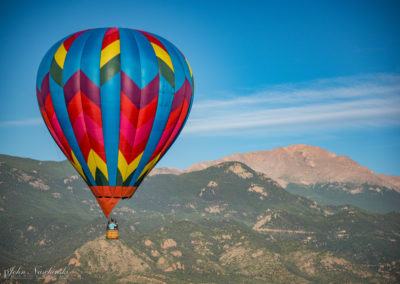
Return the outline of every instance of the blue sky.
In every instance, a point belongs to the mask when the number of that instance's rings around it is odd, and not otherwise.
[[[347,156],[379,173],[400,175],[400,1],[169,1],[124,1],[2,1],[0,5],[0,51],[3,56],[0,62],[0,153],[46,160],[62,160],[63,156],[49,135],[40,116],[35,93],[35,77],[40,60],[51,45],[66,35],[88,28],[113,26],[135,28],[155,33],[171,41],[183,52],[190,62],[195,78],[195,102],[185,130],[158,166],[184,168],[199,161],[216,159],[233,153],[272,149],[276,147],[297,144],[316,145],[341,155]]]

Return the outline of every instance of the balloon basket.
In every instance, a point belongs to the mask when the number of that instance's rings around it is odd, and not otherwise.
[[[106,239],[114,240],[119,238],[119,231],[117,230],[106,230]]]

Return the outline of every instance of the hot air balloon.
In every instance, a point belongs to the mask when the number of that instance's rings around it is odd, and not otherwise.
[[[78,32],[63,39],[51,47],[42,60],[37,75],[37,97],[42,117],[51,135],[61,150],[90,188],[107,218],[119,200],[132,197],[143,180],[166,153],[180,133],[188,117],[193,100],[194,84],[192,72],[188,62],[180,50],[168,41],[157,35],[142,31],[123,28],[99,28]]]

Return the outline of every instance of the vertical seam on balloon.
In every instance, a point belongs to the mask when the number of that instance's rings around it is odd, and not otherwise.
[[[186,81],[187,80],[185,72],[184,65],[187,62],[183,63],[181,58],[174,48],[173,49],[173,50],[177,56],[178,59],[181,64],[181,67],[183,67],[184,77],[185,75],[184,84],[184,97],[182,101],[182,104],[180,108],[180,112],[177,120],[177,124],[174,127],[171,133],[171,135],[173,134],[176,128],[177,126],[178,128],[179,121],[183,112],[184,108],[184,104],[186,96],[187,88],[188,87]],[[180,133],[180,130],[183,129],[184,124],[182,124],[180,129],[177,134],[169,145],[168,147],[168,138],[167,140],[162,148],[160,152],[160,158],[157,160],[160,161],[164,155],[173,144]],[[188,115],[190,113],[187,113],[187,117]],[[156,165],[158,163],[157,161]]]
[[[142,162],[143,154],[145,153],[148,141],[154,126],[154,120],[149,133],[149,134],[146,140],[146,143],[143,150],[140,155],[141,155],[131,180],[129,182],[129,186],[132,186],[136,183],[137,179],[136,180],[132,179],[137,175],[136,172],[139,167],[140,163]],[[144,85],[142,73],[141,71],[141,87],[143,88],[140,88],[141,93],[140,98],[140,109],[138,117],[137,124],[139,123],[140,114],[142,110],[142,93],[143,89],[149,85],[157,76],[160,77],[160,74],[158,61],[156,61],[157,63],[158,71],[156,77],[149,82],[146,86],[142,86]],[[153,100],[157,98],[157,106],[158,104],[158,98],[160,90],[160,81],[159,79],[158,86],[158,92],[157,96],[153,98]],[[142,36],[148,41],[147,37],[141,32],[143,31],[135,30],[135,32],[139,33],[139,36]],[[155,59],[157,56],[151,43],[149,42],[152,51]],[[137,38],[138,34],[135,33],[135,39]],[[140,61],[140,51],[139,53],[139,63]],[[139,69],[142,69],[142,64],[140,64],[141,68]],[[156,109],[156,114],[157,112],[157,107]],[[137,126],[136,129],[137,131]]]
[[[133,146],[136,139],[136,132],[138,124],[139,119],[141,102],[142,98],[142,91],[143,79],[141,67],[141,56],[138,43],[137,44],[136,37],[136,30],[130,30],[129,35],[133,37],[134,38],[134,42],[137,48],[139,62],[140,72],[140,85],[139,87],[140,91],[140,95],[139,110],[138,108],[136,123],[135,128],[135,132],[132,143],[133,143]],[[129,163],[127,168],[126,166],[125,172],[125,176],[126,176],[128,168],[129,168]],[[130,153],[133,153],[133,148],[132,146]],[[131,181],[128,182],[131,183]],[[127,179],[129,178],[128,176]]]
[[[123,154],[121,150],[122,149],[118,149],[121,153],[121,154],[125,160],[127,164],[126,168],[125,166],[125,172],[123,176],[121,172],[121,177],[123,182],[121,183],[124,183],[124,178],[122,177],[126,176],[127,170],[129,166],[127,159]],[[123,72],[122,67],[122,48],[121,51],[121,98],[122,96],[122,70]],[[120,122],[121,120],[122,110],[121,112],[120,110]],[[119,135],[121,136],[121,128],[120,131]],[[122,105],[122,101],[120,107],[121,110]],[[121,38],[120,36],[120,40],[121,42]],[[120,140],[121,142],[121,139]],[[119,160],[119,157],[118,158]]]
[[[55,55],[60,47],[62,46],[60,45],[63,45],[65,40],[69,38],[70,37],[66,37],[61,43],[52,56],[52,65],[54,60]],[[51,74],[50,73],[51,67],[50,65],[49,74],[49,79],[47,83],[48,83],[48,87],[49,93],[51,93],[50,90],[50,78]],[[58,119],[57,114],[55,110],[54,109],[54,114],[56,117],[58,121]],[[69,142],[67,138],[66,140],[69,145]],[[56,134],[59,139],[61,138]],[[71,152],[73,153],[73,151],[71,148]],[[85,174],[82,169],[82,171],[84,174],[85,176]],[[61,131],[63,131],[62,128]],[[70,155],[72,156],[71,153]],[[51,97],[50,98],[51,100]],[[60,126],[61,128],[61,125]],[[74,166],[75,168],[75,165]]]
[[[171,106],[170,112],[168,118],[156,147],[154,150],[156,150],[159,142],[161,141],[162,136],[166,129],[168,123],[169,117],[171,114],[171,109],[172,109],[176,93],[177,92],[176,87],[177,86],[176,81],[177,76],[174,76],[174,82],[173,91],[174,97]],[[171,48],[171,52],[175,54],[178,62],[175,66],[173,65],[174,70],[176,70],[176,67],[180,67],[183,71],[184,72],[184,66],[181,59],[174,49],[175,48]],[[160,152],[152,159],[156,159],[158,155],[162,154],[162,150],[163,150],[168,141],[168,139],[167,138],[165,142],[162,146]],[[184,102],[184,98],[180,107],[180,111],[177,120],[178,123],[182,112]],[[155,163],[148,171],[152,171],[150,170],[155,167],[157,163],[161,160],[161,155],[160,157]],[[186,74],[184,73],[185,79],[184,80],[183,84],[185,89],[184,93],[186,93]],[[152,162],[151,156],[149,160],[147,163],[148,164]],[[172,134],[175,129],[176,125],[175,125],[171,133]],[[172,60],[172,58],[170,54],[168,54],[170,55],[172,64],[174,64]],[[165,46],[164,42],[162,44]]]
[[[105,155],[107,170],[108,173],[107,159],[106,150],[105,136],[104,129],[103,114],[102,112],[103,102],[101,94],[102,81],[101,76],[101,63],[100,63],[99,67],[98,65],[99,70],[98,74],[99,78],[98,83],[99,81],[99,90],[100,102],[100,106],[99,106],[101,114],[102,128],[103,140]],[[100,48],[99,57],[99,62],[101,62],[101,55],[102,51],[102,47]],[[103,45],[103,43],[105,34],[107,32],[107,28],[105,32],[102,36],[104,37],[101,40]],[[109,182],[109,172],[108,174],[108,184]]]
[[[136,33],[134,34],[135,38],[135,42],[138,48],[140,72],[141,76],[140,80],[141,84],[140,89],[141,90],[139,107],[140,107],[138,114],[138,117],[135,129],[138,130],[137,127],[139,123],[139,119],[141,114],[142,107],[141,109],[143,97],[142,94],[143,88],[144,88],[148,85],[144,86],[144,81],[142,71],[142,65],[141,63],[142,61],[138,43],[136,39],[137,39],[137,35]],[[136,175],[134,174],[133,174],[129,184],[130,186],[132,185],[137,181],[132,178]],[[138,167],[143,156],[141,156],[138,162],[135,170],[133,173],[137,170]],[[136,139],[137,138],[135,134],[135,141]],[[145,149],[141,152],[143,153],[145,150]],[[158,75],[159,74],[155,75],[158,76]],[[151,129],[150,132],[151,134]]]
[[[78,139],[76,137],[75,131],[72,125],[72,123],[70,120],[71,125],[72,133],[76,142],[81,155],[82,155],[83,159],[83,160],[86,164],[87,169],[88,167],[88,172],[86,173],[81,164],[76,157],[76,160],[77,162],[82,169],[82,172],[87,176],[88,182],[89,180],[88,175],[90,174],[94,182],[96,182],[96,181],[89,168],[81,150],[80,147]],[[75,37],[66,51],[64,59],[62,68],[61,69],[61,79],[62,85],[60,86],[62,89],[62,94],[63,92],[65,106],[68,117],[69,118],[68,106],[65,100],[64,86],[65,86],[63,82],[64,72],[64,68],[66,57],[67,59],[68,52],[72,44],[82,33],[79,33],[79,35]],[[70,36],[61,44],[65,47],[64,42],[68,40],[70,38],[76,35],[77,34],[74,34]],[[72,149],[71,147],[72,152],[75,157],[77,156],[76,155]],[[67,141],[69,143],[68,138]]]
[[[127,159],[123,154],[120,148],[121,139],[119,139],[119,149],[118,149],[121,154],[125,160],[127,164],[126,168],[125,166],[125,172],[123,176],[121,171],[122,184],[123,182],[124,184],[124,178],[122,177],[126,176],[128,165],[129,167]],[[121,49],[121,81],[121,98],[122,96],[122,79],[123,81],[122,74],[122,47]],[[122,110],[121,112],[120,110],[120,122],[121,120]],[[121,109],[122,107],[122,103],[121,101],[120,108]],[[121,136],[121,128],[120,131],[119,135]],[[118,158],[118,164],[119,162],[119,156]],[[120,37],[120,42],[121,40],[121,35]]]
[[[157,160],[160,161],[164,155],[173,144],[178,136],[179,136],[179,129],[178,132],[174,138],[173,139],[172,141],[168,146],[168,142],[171,140],[167,139],[160,152],[160,158]],[[179,122],[180,119],[184,110],[185,96],[184,96],[177,121],[171,133],[172,136],[174,132],[178,126]],[[185,77],[184,88],[184,92],[186,95],[187,88],[186,79]],[[181,130],[183,127],[183,123],[181,126]],[[169,139],[171,137],[170,135]]]
[[[178,132],[177,135],[172,142],[171,145],[175,142],[176,138],[179,136],[185,125],[187,121],[190,114],[191,109],[193,104],[194,96],[194,84],[193,73],[192,71],[189,63],[185,56],[184,56],[182,52],[181,51],[182,56],[185,60],[186,61],[189,68],[191,81],[192,84],[190,85],[191,89],[190,99],[187,113],[184,121],[181,128]]]
[[[174,143],[179,136],[185,125],[190,113],[192,103],[193,93],[191,91],[190,102],[188,102],[189,106],[188,109],[184,122],[183,122],[181,127],[178,131],[178,132],[169,145],[170,146],[165,147],[162,149],[162,153],[159,160],[163,159],[162,158],[169,149]],[[181,117],[183,110],[183,105],[182,108],[180,115]],[[186,89],[186,86],[185,87]],[[175,128],[174,129],[175,131]]]
[[[44,109],[42,110],[39,105],[40,110],[46,126],[54,140],[56,140],[56,143],[60,148],[76,170],[81,174],[74,162],[70,151],[72,150],[66,139],[65,135],[61,129],[62,136],[60,138],[57,132],[53,126],[49,116],[46,111],[45,100],[43,101],[42,96],[38,97],[38,102],[41,101]],[[37,89],[40,93],[44,92],[42,86],[43,82],[47,77],[47,93],[46,98],[49,97],[53,110],[53,115],[55,118],[59,127],[61,128],[53,104],[50,93],[50,87],[49,83],[50,77],[50,72],[49,68],[50,68],[55,54],[60,46],[65,40],[70,37],[66,37],[56,43],[50,50],[54,51],[50,54],[46,54],[42,62],[39,68],[39,72],[41,69],[45,59],[48,61],[48,66],[44,69],[48,70],[45,75],[37,79]],[[86,183],[88,179],[84,176],[82,176]],[[48,126],[46,122],[46,118],[49,124]]]
[[[101,88],[103,87],[119,73],[121,74],[120,51],[120,45],[118,54],[112,54],[113,52],[108,49],[111,45],[117,41],[115,40],[105,46],[103,46],[106,39],[107,32],[111,30],[117,28],[107,28],[105,33],[102,39],[102,47],[100,53],[100,97],[102,97],[101,92]],[[108,182],[109,185],[114,186],[110,181],[115,181],[115,185],[116,185],[118,169],[118,148],[117,151],[117,156],[115,160],[113,154],[113,147],[110,147],[113,143],[112,137],[110,137],[103,131],[106,130],[109,132],[108,127],[104,128],[104,116],[102,115],[103,134],[106,158],[107,160],[107,151],[109,154],[109,158],[107,162]],[[113,65],[107,65],[114,62],[112,61],[117,60],[117,56],[119,61],[119,70],[110,77],[108,78],[106,77],[104,82],[102,82],[102,70],[110,71],[109,67]],[[108,60],[102,66],[102,61],[104,55]],[[115,165],[116,172],[110,171],[109,165],[113,170]],[[120,118],[118,116],[118,125],[117,129],[119,130]],[[119,148],[119,132],[118,132],[118,147]],[[108,114],[107,119],[110,120],[110,116]],[[112,163],[112,160],[114,160],[116,164]],[[113,56],[110,57],[110,51]],[[115,72],[116,69],[110,69]],[[109,143],[106,143],[106,137],[107,139]],[[106,72],[107,76],[110,75]],[[106,150],[109,149],[109,151]]]
[[[66,39],[63,39],[60,45],[56,50],[54,54],[52,55],[52,59],[51,61],[55,60],[54,59],[55,54],[60,47],[68,37],[64,38]],[[51,92],[50,91],[50,70],[49,68],[48,77],[49,75],[49,80],[47,82],[48,86],[47,86],[49,94],[48,94],[49,96]],[[54,109],[54,116],[56,116],[57,121],[59,121],[57,115],[56,111]],[[61,137],[58,137],[58,135],[56,132],[55,134],[60,141],[61,141]],[[46,110],[45,112],[46,114],[49,121],[50,121],[49,116],[48,117]],[[69,141],[66,139],[65,139],[67,142],[69,145]],[[71,148],[70,147],[71,152],[73,152]],[[50,98],[52,101],[51,97],[50,95]],[[61,131],[63,132],[62,128]],[[71,153],[68,154],[71,155]],[[75,168],[75,165],[74,166]],[[82,171],[83,173],[83,170]]]
[[[82,166],[78,160],[74,161],[73,160],[73,165],[76,169],[76,167],[75,163],[77,163],[81,169],[83,174],[83,176],[82,176],[88,185],[92,184],[90,182],[90,181],[82,167]],[[71,157],[72,155],[76,156],[70,145],[70,141],[65,137],[66,142],[68,143],[71,151]],[[49,70],[49,77],[48,84],[49,94],[51,94],[50,89],[50,74],[51,72]],[[61,43],[57,50],[59,49],[69,37],[66,37]],[[54,109],[54,114],[56,117],[57,121],[59,121],[58,116],[57,118],[57,113]],[[55,54],[53,54],[52,57],[52,65],[53,63]],[[62,82],[62,72],[63,70],[61,68],[61,84]],[[63,131],[63,130],[60,122],[60,126],[62,133]],[[77,170],[79,174],[81,174],[78,169]],[[64,96],[64,93],[62,89],[63,94]],[[63,88],[62,86],[59,87]],[[51,71],[51,66],[50,69]],[[50,98],[52,99],[51,96]]]
[[[60,138],[54,130],[54,128],[51,124],[49,117],[45,108],[45,99],[44,101],[40,93],[42,92],[37,88],[37,95],[39,107],[39,109],[42,115],[46,127],[52,136],[53,136],[52,133],[54,133],[54,140],[56,140],[56,143],[69,160],[69,158],[70,154],[67,151],[62,143]],[[40,106],[39,100],[43,106],[43,110]],[[49,126],[46,122],[46,118],[49,123]],[[44,77],[46,78],[46,76],[49,76],[49,73],[46,73],[48,74]],[[50,128],[51,126],[51,130]]]
[[[119,51],[119,56],[120,60],[119,71],[120,76],[119,87],[119,112],[117,116],[118,120],[118,135],[117,150],[116,169],[116,174],[117,176],[115,178],[116,182],[116,186],[118,186],[118,182],[117,177],[118,179],[118,174],[119,150],[120,137],[121,117],[121,98],[122,84],[121,86],[122,80],[122,75],[121,70],[122,66],[121,44],[121,39],[119,31],[119,29],[117,29],[118,31],[118,35],[119,41],[118,39]]]
[[[170,59],[173,72],[174,72],[175,68],[172,58],[164,43],[160,41],[161,40],[157,37],[151,34],[154,37],[161,42],[161,43],[165,49],[166,52]],[[153,153],[151,153],[151,154],[148,161],[145,161],[146,163],[141,171],[138,175],[138,180],[141,179],[142,175],[146,174],[145,173],[141,173],[146,169],[146,166],[151,162],[151,158]],[[162,95],[164,91],[161,84],[162,84],[162,80],[159,80],[159,87],[158,96]],[[175,96],[176,88],[176,77],[174,73],[174,84],[175,85],[171,86],[173,91],[174,96]],[[163,130],[161,133],[160,139],[161,139],[163,133],[167,124],[170,113],[171,115],[171,110],[170,108],[168,117]],[[159,76],[161,77],[160,63],[159,60],[157,60],[157,63],[159,71]],[[154,53],[156,57],[158,59],[158,57],[155,49],[153,45],[152,45]],[[171,103],[171,107],[172,109],[173,102],[174,97]],[[160,140],[159,140],[158,141],[155,147],[156,147],[153,151],[157,148],[157,145]],[[157,110],[155,115],[156,116],[157,114]],[[143,150],[146,151],[146,148]],[[151,136],[151,131],[150,134]],[[144,175],[143,178],[145,177]]]
[[[91,144],[91,139],[89,138],[89,134],[87,128],[86,117],[84,108],[83,103],[82,96],[81,81],[82,71],[83,73],[81,66],[82,68],[82,58],[86,44],[90,36],[91,35],[89,35],[82,44],[83,44],[82,52],[79,59],[79,71],[78,69],[79,74],[78,81],[79,79],[79,84],[80,100],[82,109],[83,117],[83,123],[86,130],[86,134],[88,142],[90,149],[88,154],[87,163],[87,165],[90,157],[91,150],[92,151],[94,151]],[[97,186],[96,176],[96,172],[98,168],[97,162],[95,158],[94,159],[94,160],[96,167],[93,178]]]
[[[63,82],[65,59],[66,60],[68,53],[70,47],[75,41],[83,32],[83,31],[80,33],[74,38],[65,54],[64,63],[61,70],[61,82]],[[84,157],[78,141],[76,137],[76,135],[71,122],[72,132],[77,143],[79,151],[80,151],[83,158],[83,160],[86,162],[86,166],[88,166],[86,161],[85,160],[85,157]],[[65,83],[62,83],[62,86],[61,86],[64,98],[65,105],[68,117],[69,117],[68,106],[65,101],[64,84]],[[79,162],[77,159],[77,161],[79,165],[82,169],[82,171],[86,176],[89,174],[92,175],[93,181],[95,181],[95,177],[91,174],[89,167],[89,172],[87,173],[86,174],[82,166]],[[64,42],[76,34],[69,36],[65,41],[63,41],[62,45],[64,45]],[[74,152],[71,147],[71,152],[76,156]],[[69,144],[68,138],[67,141]],[[87,176],[88,181],[89,181],[89,179]]]
[[[121,108],[122,90],[122,58],[121,41],[121,37],[119,32],[119,28],[118,27],[118,31],[119,43],[118,41],[119,46],[120,54],[119,52],[120,60],[120,71],[119,69],[120,77],[120,85],[119,83],[120,89],[119,94],[120,98],[119,115],[118,114],[119,121],[118,141],[117,145],[118,149],[117,162],[117,166],[116,164],[117,170],[116,184],[118,187],[118,176],[119,168],[118,170],[119,160],[119,155],[120,149],[119,151],[120,139],[121,132],[120,134],[121,124]],[[121,176],[121,180],[122,179],[122,175],[120,172]],[[123,182],[123,180],[121,184],[122,186]]]
[[[160,68],[156,53],[153,47],[150,42],[149,43],[150,45],[157,63],[158,68],[158,72],[156,76],[149,84],[158,76],[160,78]],[[154,120],[149,133],[149,134],[146,141],[146,144],[141,154],[145,153],[148,141],[153,129],[154,125]],[[137,178],[136,180],[133,180],[133,177],[137,174],[135,173],[132,177],[129,186],[133,186],[140,177],[140,173],[138,173]],[[157,105],[158,107],[158,102],[161,86],[160,88],[161,80],[159,79],[158,93],[156,97],[153,100],[157,97]],[[142,155],[135,170],[136,171],[139,167],[139,166],[142,161],[143,155]],[[142,84],[141,93],[143,88],[143,81],[142,71],[141,73],[141,86]],[[145,37],[147,41],[149,41],[147,38],[141,31],[137,31]],[[142,93],[141,95],[140,102],[140,107],[142,104]],[[140,51],[139,53],[139,63],[140,61]],[[156,107],[156,112],[154,118],[157,114],[157,109]],[[140,116],[140,110],[139,112],[138,119]],[[136,33],[135,35],[135,40],[136,38]],[[139,118],[138,120],[137,124],[139,122]]]
[[[63,68],[56,63],[59,69],[58,71],[57,78],[51,78],[55,84],[55,87],[60,90],[57,90],[59,99],[57,100],[63,105],[58,107],[65,108],[65,114],[68,121],[67,126],[63,125],[59,117],[59,114],[54,104],[53,95],[50,91],[51,99],[52,99],[56,117],[59,122],[60,127],[71,150],[71,155],[74,163],[72,163],[79,173],[84,179],[89,186],[94,183],[94,179],[92,179],[92,175],[87,167],[86,162],[82,154],[70,121],[68,111],[66,106],[62,80],[63,76]],[[68,54],[64,44],[70,37],[75,39],[83,32],[71,35],[64,39],[58,48],[58,49],[62,46],[64,46],[65,51],[64,58]],[[55,54],[54,53],[50,69],[50,74],[52,73],[52,69],[54,65],[55,60],[54,58]],[[70,138],[69,140],[65,131],[66,126],[70,131],[71,129]],[[49,90],[51,90],[51,85],[49,79]],[[75,165],[79,167],[79,171],[75,166]],[[64,64],[65,58],[62,59]]]
[[[172,145],[180,134],[184,127],[187,121],[190,114],[191,109],[193,104],[194,94],[194,83],[193,74],[191,77],[192,81],[191,90],[190,100],[187,113],[184,121],[181,128],[178,132],[177,135],[174,139],[171,144]]]

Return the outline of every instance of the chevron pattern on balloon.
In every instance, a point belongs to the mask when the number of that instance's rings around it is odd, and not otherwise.
[[[66,138],[63,133],[55,112],[50,94],[49,85],[49,78],[50,74],[48,73],[43,80],[41,86],[41,92],[37,87],[37,96],[41,113],[47,127],[51,135],[61,150],[79,173],[87,182],[87,178],[68,143]]]
[[[79,70],[71,76],[64,86],[64,95],[70,120],[77,140],[82,153],[93,177],[94,177],[97,184],[108,185],[108,175],[106,163],[106,159],[104,145],[100,104],[100,88],[95,84],[84,74],[82,70]]]
[[[82,31],[72,35],[61,44],[54,55],[54,57],[51,64],[50,71],[50,75],[57,84],[62,87],[63,85],[63,76],[62,78],[64,64],[68,50],[76,38],[80,35],[86,31],[85,29],[84,31]]]
[[[175,85],[174,70],[171,58],[166,48],[165,47],[157,38],[150,34],[146,32],[142,31],[139,31],[148,39],[152,46],[156,55],[159,67],[159,71],[162,76],[167,80],[172,87],[173,88],[175,88]]]
[[[184,83],[180,89],[176,92],[171,110],[170,115],[163,133],[159,142],[149,161],[141,173],[138,180],[140,182],[146,176],[162,157],[167,151],[174,141],[182,127],[189,110],[190,103],[191,99],[191,86],[189,82],[186,78]],[[135,186],[139,186],[136,183]]]
[[[139,163],[144,151],[152,129],[158,101],[159,76],[158,75],[146,86],[141,90],[126,74],[122,72],[121,101],[120,130],[119,163],[118,167],[122,180],[122,184],[129,184],[135,170]]]
[[[120,47],[119,32],[117,28],[111,28],[106,31],[104,36],[100,58],[100,86],[103,86],[104,84],[118,73],[119,73],[121,68],[120,65]]]

